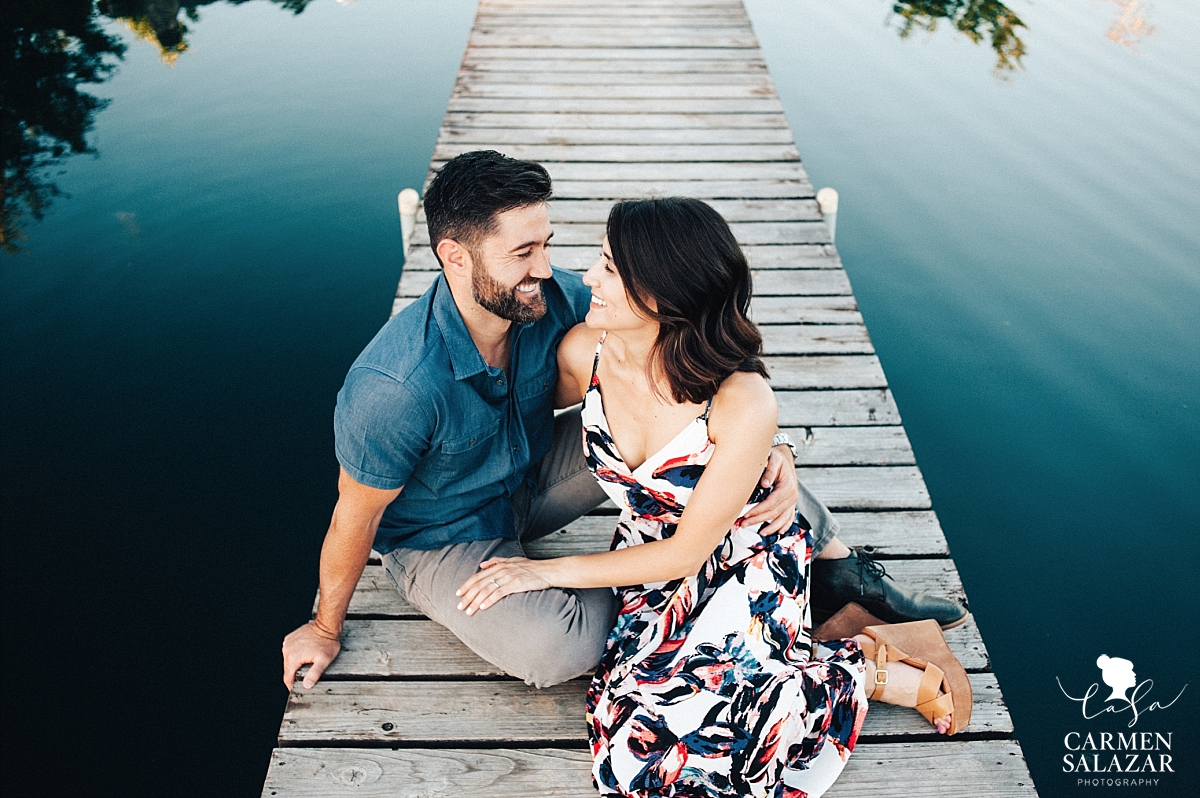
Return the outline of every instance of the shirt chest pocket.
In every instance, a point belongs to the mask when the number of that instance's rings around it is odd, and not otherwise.
[[[467,434],[443,441],[440,448],[441,455],[451,457],[470,453],[474,457],[482,453],[487,453],[496,441],[496,437],[500,429],[501,420],[497,419]]]
[[[516,388],[517,399],[523,404],[542,396],[556,387],[557,369],[549,369],[527,379],[520,381]]]

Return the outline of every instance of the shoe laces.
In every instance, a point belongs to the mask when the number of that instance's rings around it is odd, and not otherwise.
[[[885,567],[874,559],[868,551],[867,547],[852,547],[851,551],[856,555],[857,566],[860,579],[860,594],[865,595],[865,586],[868,575],[877,581],[888,575]]]

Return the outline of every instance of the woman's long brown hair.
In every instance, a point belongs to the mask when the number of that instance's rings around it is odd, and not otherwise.
[[[762,359],[762,336],[748,317],[752,286],[749,266],[727,223],[710,205],[689,197],[620,202],[612,208],[606,227],[613,260],[636,311],[661,325],[648,365],[650,385],[657,385],[656,374],[666,378],[674,402],[702,403],[714,396],[722,382],[737,370],[769,376]],[[652,310],[647,300],[652,298],[658,310]]]

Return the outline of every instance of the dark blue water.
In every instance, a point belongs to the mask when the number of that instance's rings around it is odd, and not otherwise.
[[[63,191],[40,220],[18,219],[23,253],[0,255],[0,400],[4,597],[3,784],[11,794],[257,794],[283,706],[278,640],[306,617],[316,583],[316,556],[336,491],[329,415],[346,366],[386,318],[401,266],[395,191],[421,184],[475,8],[473,2],[208,3],[190,20],[170,2],[114,1],[102,8],[158,35],[167,52],[102,14],[100,28],[128,48],[113,78],[84,88],[111,103],[91,114],[93,155],[66,156],[42,172]],[[917,453],[1042,796],[1089,794],[1061,769],[1067,731],[1129,731],[1113,717],[1085,721],[1054,680],[1080,692],[1099,678],[1097,655],[1128,657],[1164,702],[1193,678],[1200,442],[1200,14],[1192,4],[1160,2],[1141,12],[1155,29],[1130,48],[1105,37],[1122,8],[1100,0],[1045,6],[1013,1],[1024,53],[997,71],[997,53],[946,26],[901,38],[887,2],[749,1],[749,9],[814,182],[841,190],[838,244]],[[1136,730],[1173,733],[1176,776],[1146,790],[1153,796],[1186,795],[1198,776],[1195,683],[1173,707],[1143,716]],[[89,3],[8,3],[13,18],[44,6],[89,8]]]

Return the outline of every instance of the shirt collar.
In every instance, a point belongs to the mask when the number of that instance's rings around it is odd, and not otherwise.
[[[455,379],[462,380],[487,370],[487,364],[479,352],[465,325],[443,274],[439,274],[434,283],[434,295],[432,305],[433,316],[441,334],[449,355]]]

